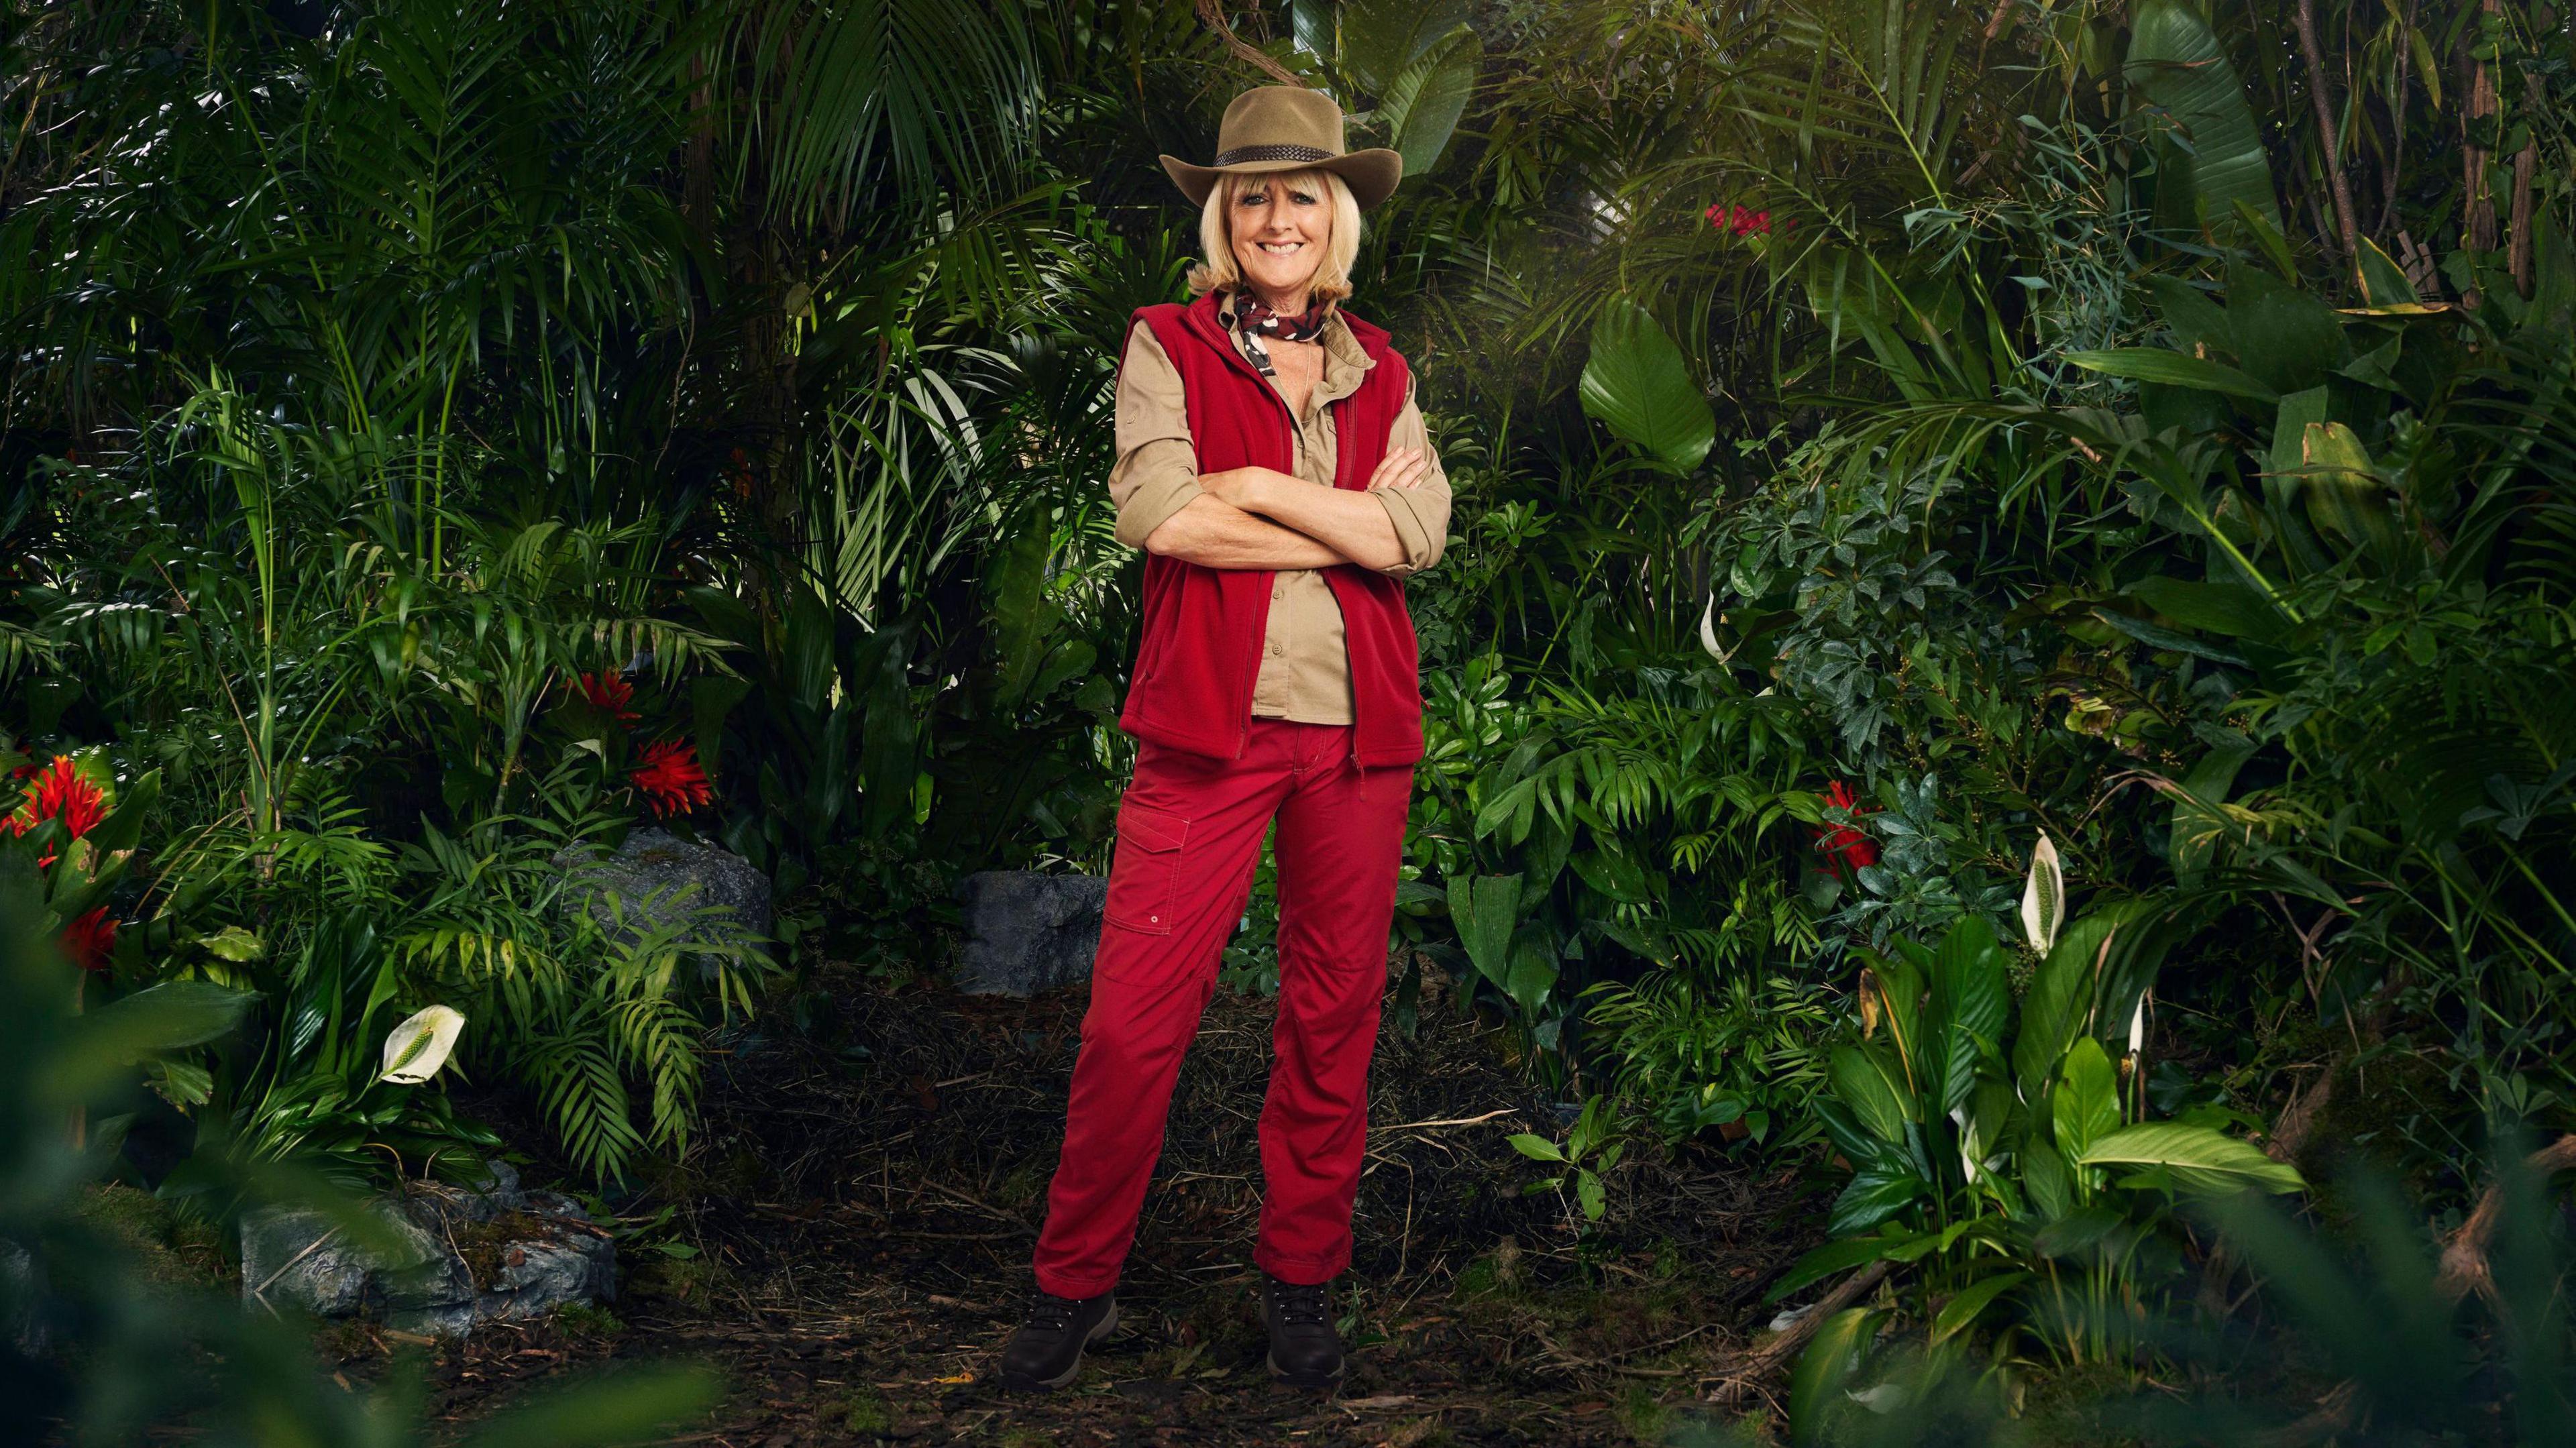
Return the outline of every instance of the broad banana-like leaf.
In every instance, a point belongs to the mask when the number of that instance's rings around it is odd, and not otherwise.
[[[1402,159],[1401,174],[1407,178],[1427,175],[1440,159],[1474,91],[1482,49],[1473,31],[1461,25],[1438,40],[1406,66],[1378,100],[1379,115]]]
[[[1344,0],[1337,11],[1337,47],[1342,65],[1364,91],[1381,96],[1391,91],[1406,69],[1447,36],[1471,22],[1475,8],[1472,0]]]
[[[2104,351],[2072,351],[2063,355],[2073,365],[2106,375],[2239,396],[2265,403],[2278,402],[2279,394],[2264,383],[2236,368],[2162,348],[2128,348]]]
[[[464,1015],[445,1005],[431,1005],[396,1025],[389,1033],[384,1045],[380,1080],[403,1085],[421,1085],[433,1078],[449,1057],[466,1021]]]
[[[1626,300],[1612,300],[1603,310],[1592,331],[1590,355],[1580,379],[1579,394],[1583,410],[1629,442],[1681,472],[1698,467],[1715,442],[1715,419],[1707,399],[1690,375],[1680,350],[1650,314]]]
[[[2370,455],[2355,434],[2342,423],[2328,422],[2308,424],[2302,438],[2304,493],[2310,518],[2317,526],[2375,550],[2384,550],[2396,541],[2396,525]]]
[[[2260,642],[2272,640],[2288,627],[2288,620],[2267,594],[2233,578],[2194,583],[2166,575],[2153,575],[2131,585],[2125,592],[2175,623],[2192,630]]]
[[[151,1054],[203,1044],[231,1032],[260,995],[199,980],[168,981],[121,998],[80,1017],[79,1033],[84,1043],[118,1064],[129,1064]]]
[[[2305,1190],[2306,1183],[2295,1167],[2273,1160],[2248,1142],[2225,1135],[2209,1127],[2168,1121],[2132,1124],[2093,1142],[2080,1158],[2083,1165],[2147,1169],[2147,1180],[2167,1183],[2183,1193],[2222,1196],[2249,1189],[2278,1194]]]
[[[2142,0],[2133,16],[2124,74],[2136,95],[2171,118],[2193,156],[2193,172],[2205,216],[2215,231],[2234,230],[2233,207],[2241,201],[2278,230],[2279,213],[2261,137],[2241,84],[2219,42],[2199,13],[2180,0]]]
[[[1506,990],[1521,1007],[1525,1015],[1535,1015],[1553,987],[1560,973],[1556,956],[1543,941],[1533,936],[1525,935],[1516,939],[1511,947],[1508,977],[1503,983]]]
[[[2026,937],[2032,948],[2044,956],[2051,949],[2064,922],[2064,880],[2057,847],[2044,831],[2038,836],[2021,903],[2021,919]]]
[[[2357,275],[2365,306],[2371,308],[2389,308],[2419,304],[2420,297],[2403,267],[2368,237],[2360,238],[2360,254],[2357,265]]]
[[[1511,990],[1511,939],[1518,917],[1518,900],[1521,875],[1505,876],[1459,876],[1448,881],[1448,897],[1453,925],[1474,966],[1497,988]]]

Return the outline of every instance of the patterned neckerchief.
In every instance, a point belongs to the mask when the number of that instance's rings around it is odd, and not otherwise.
[[[1219,312],[1230,329],[1236,333],[1247,356],[1266,379],[1277,376],[1263,339],[1298,342],[1319,340],[1334,310],[1331,301],[1313,301],[1305,312],[1290,317],[1278,314],[1247,289],[1228,292]]]

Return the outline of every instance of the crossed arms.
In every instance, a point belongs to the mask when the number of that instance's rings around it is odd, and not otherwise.
[[[1381,571],[1407,563],[1406,551],[1386,507],[1368,493],[1319,486],[1267,468],[1252,467],[1198,476],[1200,492],[1143,540],[1146,551],[1210,568],[1248,570],[1316,569],[1347,563]],[[1391,450],[1373,474],[1369,487],[1416,487],[1427,472],[1427,460],[1419,449]]]

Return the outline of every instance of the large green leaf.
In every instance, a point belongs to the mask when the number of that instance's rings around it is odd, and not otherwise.
[[[1408,64],[1380,98],[1377,109],[1403,161],[1402,174],[1409,179],[1429,174],[1442,155],[1474,91],[1482,49],[1473,31],[1462,26],[1443,37]]]
[[[2326,384],[2331,374],[2351,360],[2346,324],[2322,298],[2260,267],[2241,263],[2229,271],[2227,310],[2237,366],[2272,392],[2284,396]]]
[[[1510,965],[1503,986],[1526,1015],[1535,1015],[1558,978],[1559,968],[1556,954],[1539,932],[1523,932],[1514,940],[1509,953]]]
[[[2139,902],[2131,901],[2099,906],[2066,926],[2026,989],[2012,1055],[2015,1078],[2025,1101],[2035,1105],[2052,1091],[2064,1054],[2093,1019],[2098,977],[2116,933],[2140,914]]]
[[[2150,1168],[2145,1179],[2194,1195],[2226,1195],[2249,1189],[2272,1193],[2304,1191],[2305,1180],[2293,1166],[2273,1160],[2249,1143],[2204,1126],[2173,1122],[2131,1124],[2092,1143],[2079,1159],[2087,1166]]]
[[[2074,365],[2107,375],[2234,395],[2266,403],[2277,402],[2279,393],[2237,368],[2162,348],[2126,348],[2100,351],[2071,351],[2064,358]]]
[[[1912,1113],[1897,1083],[1889,1079],[1883,1048],[1845,1046],[1835,1049],[1830,1058],[1829,1077],[1836,1096],[1858,1122],[1883,1141],[1901,1144],[1905,1135],[1905,1124]]]
[[[2397,524],[2387,499],[2388,491],[2367,450],[2352,430],[2339,422],[2311,423],[2303,429],[2301,446],[2304,493],[2310,519],[2321,529],[2382,553],[2397,542]]]
[[[2137,95],[2170,118],[2193,155],[2192,169],[2203,213],[2214,230],[2233,230],[2233,207],[2242,201],[2278,230],[2279,214],[2262,140],[2242,87],[2219,42],[2201,15],[2182,0],[2142,0],[2132,19],[2124,75]]]
[[[1807,1253],[1765,1293],[1765,1302],[1777,1302],[1805,1286],[1829,1276],[1878,1261],[1920,1239],[1899,1235],[1873,1235],[1830,1242]]]
[[[1365,92],[1382,96],[1392,91],[1408,67],[1473,19],[1473,0],[1343,0],[1337,14],[1337,50],[1342,65]],[[1300,24],[1300,37],[1311,34],[1310,26]]]
[[[1932,1326],[1932,1341],[1936,1344],[1965,1330],[2000,1296],[2030,1278],[2028,1271],[2007,1271],[1982,1279],[1959,1291],[1938,1312]]]
[[[1506,876],[1458,876],[1448,882],[1448,898],[1453,924],[1473,964],[1495,987],[1510,991],[1512,969],[1511,940],[1517,917],[1521,877],[1517,874]]]
[[[1930,1185],[1910,1168],[1866,1166],[1857,1172],[1833,1205],[1826,1224],[1827,1234],[1838,1237],[1860,1233],[1891,1217],[1918,1198],[1930,1193]]]
[[[1690,375],[1680,350],[1649,313],[1625,300],[1613,300],[1604,308],[1592,332],[1590,354],[1581,376],[1579,392],[1583,409],[1622,438],[1680,471],[1697,467],[1715,443],[1715,419],[1707,399]]]
[[[2082,1160],[2089,1147],[2119,1129],[2120,1117],[2116,1074],[2097,1038],[2088,1034],[2077,1040],[2065,1056],[2052,1105],[2057,1145],[2072,1160]]]
[[[2159,574],[2139,580],[2124,592],[2187,629],[2265,642],[2278,636],[2289,624],[2272,599],[2247,583],[2232,579],[2216,579],[2198,583]]]
[[[2416,304],[2421,300],[2412,281],[2403,268],[2370,238],[2361,237],[2357,273],[2365,306],[2372,308],[2396,308]]]

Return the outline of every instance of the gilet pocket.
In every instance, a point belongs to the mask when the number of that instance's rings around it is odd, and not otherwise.
[[[1182,850],[1189,823],[1177,814],[1132,802],[1122,802],[1116,825],[1116,844],[1104,914],[1106,922],[1143,933],[1166,934],[1172,929]]]

